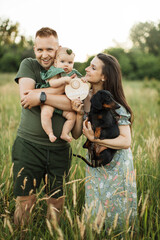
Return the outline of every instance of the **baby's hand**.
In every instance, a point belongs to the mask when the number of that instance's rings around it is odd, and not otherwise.
[[[69,84],[71,80],[71,77],[67,76],[59,78],[62,79],[60,80],[64,82],[64,84]]]
[[[68,84],[70,83],[71,79],[71,77],[65,77],[65,83]]]

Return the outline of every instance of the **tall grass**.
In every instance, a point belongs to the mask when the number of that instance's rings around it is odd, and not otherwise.
[[[138,210],[138,230],[135,235],[131,225],[124,229],[124,234],[116,233],[116,218],[114,227],[107,233],[103,229],[103,219],[100,226],[97,225],[97,218],[91,225],[90,218],[91,209],[87,209],[84,202],[84,191],[85,181],[89,181],[85,177],[85,163],[76,158],[73,158],[72,166],[70,172],[70,179],[67,185],[65,185],[66,202],[60,225],[57,225],[53,217],[52,221],[47,221],[45,217],[46,213],[46,203],[43,194],[37,193],[37,203],[33,210],[33,223],[25,227],[16,228],[13,223],[13,215],[15,203],[14,197],[12,191],[13,187],[12,174],[11,151],[13,142],[15,138],[20,116],[21,107],[19,103],[19,93],[18,86],[12,80],[14,75],[4,74],[0,76],[0,169],[0,239],[63,239],[67,240],[88,239],[86,240],[95,239],[160,239],[160,166],[159,162],[160,152],[160,114],[158,102],[159,97],[155,87],[152,87],[152,83],[147,83],[147,87],[143,82],[136,81],[132,82],[128,81],[124,82],[125,93],[134,113],[134,122],[132,130],[132,148],[134,159],[134,164],[137,174]],[[85,139],[82,135],[81,139],[72,142],[72,148],[74,153],[78,153],[85,156],[85,150],[81,147]],[[160,83],[156,82],[158,88]]]

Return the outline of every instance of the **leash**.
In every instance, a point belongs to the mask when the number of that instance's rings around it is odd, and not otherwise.
[[[80,155],[72,153],[74,154],[72,155],[81,159],[88,165],[92,167],[93,164],[87,160],[87,159]]]
[[[90,162],[82,156],[80,155],[74,154],[72,155],[81,159],[89,166],[94,168],[99,167],[101,166],[101,162],[97,160],[93,160],[92,158],[92,162]]]

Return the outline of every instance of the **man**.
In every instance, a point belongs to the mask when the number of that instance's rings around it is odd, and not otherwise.
[[[13,169],[14,183],[14,194],[16,198],[16,207],[14,215],[14,220],[15,224],[23,224],[28,222],[30,211],[36,201],[36,190],[40,185],[42,178],[46,186],[46,193],[49,196],[47,200],[48,208],[48,217],[50,213],[49,210],[51,205],[52,206],[57,209],[57,215],[62,208],[64,204],[63,189],[62,191],[63,181],[63,177],[67,176],[71,162],[71,148],[69,143],[61,139],[60,138],[62,128],[65,120],[61,115],[54,113],[52,120],[54,122],[53,129],[57,139],[54,143],[50,142],[48,137],[42,128],[40,116],[40,104],[46,104],[64,110],[71,111],[71,105],[69,100],[64,94],[64,86],[57,88],[35,89],[35,83],[42,83],[40,76],[40,71],[49,69],[54,62],[56,52],[59,46],[57,33],[53,29],[47,28],[41,28],[36,34],[34,49],[36,59],[28,58],[23,60],[21,64],[15,80],[19,85],[22,108],[21,121],[17,132],[17,136],[13,146],[12,154],[12,158],[14,165]]]

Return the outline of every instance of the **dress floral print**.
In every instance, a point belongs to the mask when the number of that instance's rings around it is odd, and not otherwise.
[[[93,168],[86,166],[86,175],[88,179],[85,186],[85,202],[87,207],[92,206],[92,215],[96,217],[98,213],[102,215],[106,212],[105,225],[111,227],[116,218],[118,226],[126,225],[126,220],[130,223],[135,219],[137,212],[137,201],[136,184],[135,173],[133,165],[133,159],[131,149],[122,149],[117,151],[112,160],[110,164],[105,165],[104,167]],[[130,114],[126,112],[125,108],[121,106],[116,112],[121,116],[118,122],[119,125],[126,125],[130,124],[129,120]]]

